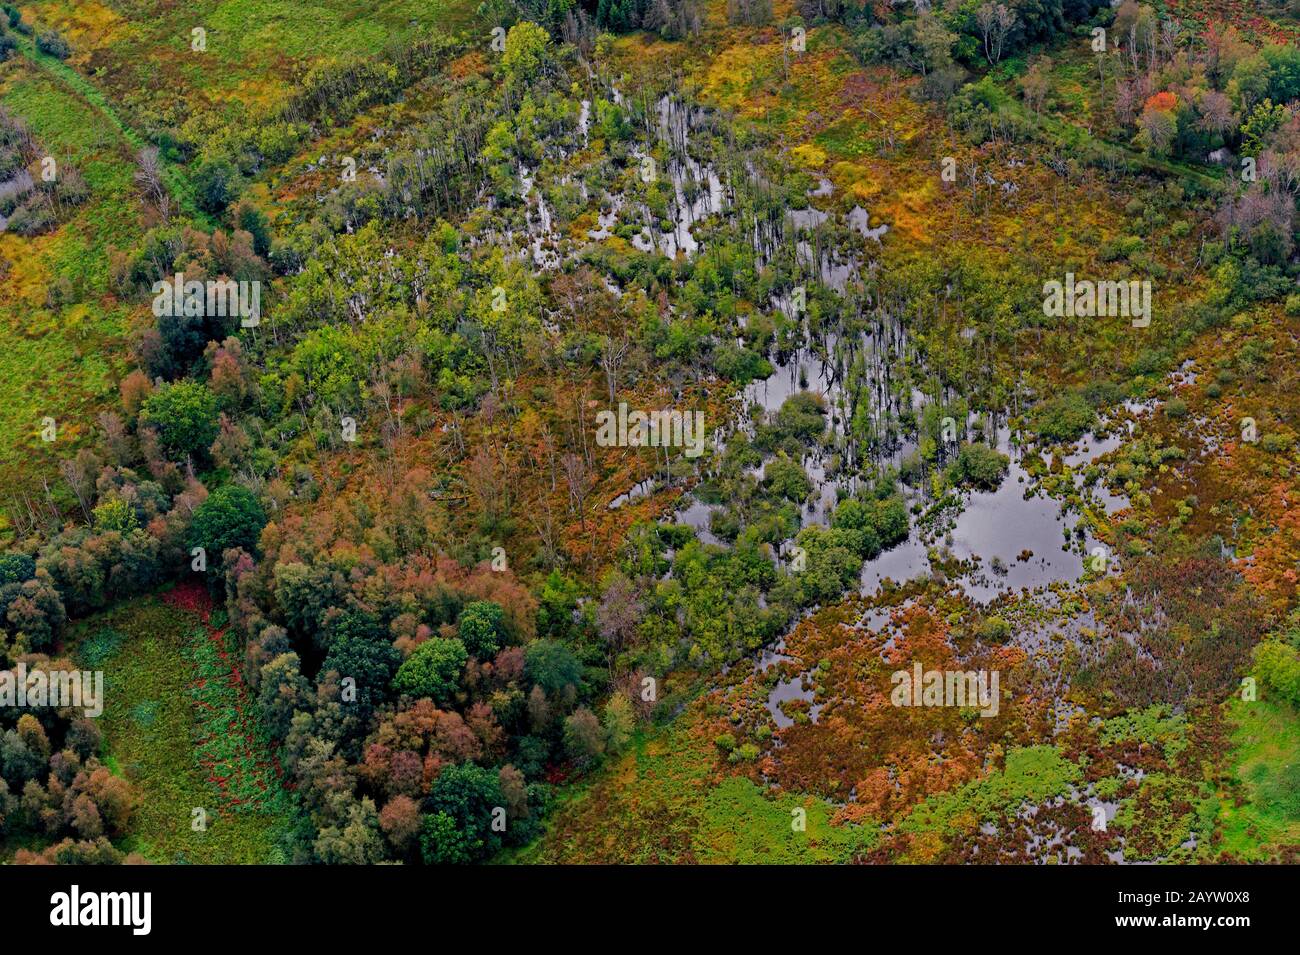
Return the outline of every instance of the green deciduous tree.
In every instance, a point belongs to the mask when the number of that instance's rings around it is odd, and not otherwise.
[[[529,21],[521,21],[510,28],[505,41],[505,48],[502,59],[502,64],[510,81],[515,83],[526,82],[534,78],[541,68],[546,56],[549,43],[549,36],[543,28]]]
[[[143,402],[140,415],[140,424],[157,430],[160,447],[169,458],[178,459],[187,456],[199,459],[205,458],[208,450],[219,434],[218,401],[215,395],[203,384],[188,379],[169,384],[165,384],[150,395]]]
[[[426,864],[441,864],[472,862],[496,851],[501,847],[504,833],[493,827],[494,818],[503,818],[505,803],[498,772],[465,762],[445,768],[431,786],[427,806],[433,811],[423,819],[421,830],[421,851]]]
[[[398,692],[421,698],[429,698],[440,704],[450,702],[459,686],[461,673],[469,656],[465,645],[460,639],[431,638],[418,646],[408,659],[400,665],[392,684]]]
[[[212,493],[195,511],[189,534],[190,547],[204,547],[210,559],[219,559],[224,551],[231,548],[240,548],[251,553],[256,552],[258,538],[266,522],[266,514],[260,502],[252,492],[238,485],[225,485]]]
[[[537,640],[525,649],[525,675],[529,681],[542,688],[548,696],[559,693],[567,685],[580,686],[582,679],[582,664],[567,646],[552,640]]]
[[[477,601],[467,605],[461,612],[457,624],[457,633],[466,650],[477,659],[486,660],[495,655],[504,643],[505,634],[504,613],[500,605],[490,601]]]

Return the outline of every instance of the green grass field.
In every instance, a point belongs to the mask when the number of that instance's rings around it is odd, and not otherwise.
[[[233,806],[232,794],[259,779],[255,766],[218,759],[210,771],[199,764],[214,745],[209,726],[212,675],[193,654],[195,631],[203,643],[203,626],[197,615],[153,599],[134,602],[81,624],[74,638],[74,655],[81,667],[104,670],[106,704],[100,723],[108,765],[135,785],[142,799],[132,823],[133,834],[120,848],[137,851],[153,862],[226,864],[281,862],[276,839],[287,820],[287,799],[277,788],[246,806]],[[196,807],[207,812],[207,831],[194,831],[191,824]],[[219,751],[237,735],[232,733],[214,743]],[[223,788],[214,778],[230,778]]]
[[[1230,704],[1230,716],[1236,727],[1233,737],[1235,777],[1245,790],[1246,804],[1237,806],[1230,799],[1221,805],[1220,816],[1223,826],[1223,848],[1252,860],[1269,859],[1271,847],[1300,845],[1300,715],[1286,703],[1263,699],[1248,703],[1234,699]]]
[[[198,104],[232,98],[247,102],[272,102],[288,90],[295,71],[317,60],[338,55],[374,53],[420,29],[461,30],[470,24],[476,5],[458,0],[392,0],[371,4],[329,0],[301,3],[284,0],[210,0],[181,4],[154,2],[73,3],[68,0],[48,0],[23,5],[27,21],[59,28],[74,47],[71,62],[103,89],[115,91],[134,105]],[[206,52],[192,51],[192,30],[206,30]]]
[[[127,359],[125,344],[130,308],[107,294],[109,249],[135,240],[142,228],[133,183],[132,150],[109,115],[80,96],[75,88],[27,57],[15,57],[0,67],[0,103],[30,127],[40,143],[58,162],[75,167],[86,180],[90,195],[56,231],[31,238],[0,233],[0,378],[8,384],[8,400],[0,406],[0,497],[6,504],[18,486],[31,491],[42,473],[53,479],[57,462],[91,433],[97,415],[114,396]],[[50,445],[40,441],[41,418],[53,416],[58,426],[58,440]]]
[[[565,790],[548,823],[546,834],[525,848],[505,853],[499,861],[522,863],[588,862],[649,863],[690,862],[712,864],[798,864],[847,862],[876,844],[878,833],[874,827],[831,824],[834,806],[814,796],[786,795],[773,799],[743,775],[715,777],[715,749],[678,727],[637,734],[630,749],[591,785]]]

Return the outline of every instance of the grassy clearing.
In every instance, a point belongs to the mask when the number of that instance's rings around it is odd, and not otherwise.
[[[61,60],[38,51],[33,40],[25,39],[19,44],[23,54],[35,64],[65,85],[82,100],[82,106],[98,110],[116,130],[121,139],[136,153],[148,144],[142,136],[123,121],[103,92],[78,72]],[[160,156],[163,177],[172,196],[178,199],[181,210],[187,215],[205,220],[206,216],[198,210],[193,201],[193,189],[182,170],[166,160],[166,156]]]
[[[372,54],[420,29],[461,30],[472,22],[475,5],[457,0],[395,0],[363,5],[336,0],[299,3],[288,0],[201,0],[193,3],[139,2],[122,14],[97,3],[46,0],[25,5],[28,21],[58,27],[73,44],[72,64],[95,79],[96,85],[135,105],[165,107],[172,103],[189,105],[227,99],[270,102],[288,91],[294,72],[313,61],[336,55]],[[206,30],[206,53],[192,52],[191,39],[194,28]]]
[[[636,735],[632,749],[608,767],[594,784],[556,808],[547,825],[548,833],[528,847],[504,858],[522,862],[586,862],[664,863],[697,861],[692,844],[701,806],[710,785],[710,765],[694,743],[683,738],[683,729],[675,727],[664,731]]]
[[[777,799],[768,798],[753,781],[743,777],[730,777],[710,791],[704,801],[700,830],[695,840],[699,861],[706,863],[741,864],[821,864],[851,862],[857,854],[875,848],[880,833],[871,825],[834,825],[831,820],[835,810],[830,804],[814,797],[787,795]]]
[[[571,792],[553,810],[546,834],[524,849],[503,855],[502,861],[534,863],[629,863],[779,864],[847,862],[876,845],[876,827],[832,824],[835,809],[830,803],[812,796],[786,794],[773,799],[746,776],[728,775],[717,767],[716,748],[699,736],[701,726],[686,716],[679,725],[638,735],[631,750],[608,767],[593,784]]]
[[[0,376],[8,385],[8,399],[0,408],[0,494],[5,500],[18,487],[32,489],[40,472],[52,476],[57,460],[89,434],[97,414],[113,396],[126,362],[124,342],[131,309],[107,295],[109,247],[133,240],[141,228],[133,184],[130,147],[109,115],[83,100],[76,91],[31,60],[16,57],[0,67],[0,103],[24,120],[56,161],[73,166],[83,175],[91,191],[88,200],[55,232],[28,239],[7,233],[0,236]],[[59,439],[51,446],[40,441],[41,418],[54,417],[59,427]]]
[[[194,668],[195,648],[210,638],[198,615],[152,599],[135,602],[81,624],[74,638],[76,658],[81,666],[104,669],[106,705],[100,724],[105,736],[106,763],[137,786],[142,801],[131,825],[133,833],[122,848],[140,852],[153,862],[222,864],[279,862],[277,839],[288,818],[283,795],[278,789],[244,805],[230,795],[265,781],[266,775],[242,776],[267,760],[247,753],[252,765],[230,761],[206,771],[201,764],[210,762],[212,742],[210,711],[198,703],[210,699],[210,693],[195,692],[195,683],[214,675]],[[194,808],[207,810],[207,832],[196,832],[190,827]],[[225,695],[230,706],[239,705],[238,690]]]
[[[238,655],[235,638],[227,629],[215,630],[199,624],[189,629],[184,654],[195,676],[188,689],[196,714],[198,738],[196,752],[198,760],[223,795],[222,808],[235,812],[285,812],[287,807],[274,764],[269,757],[270,745],[257,728],[249,706],[248,695],[237,663]]]
[[[1251,861],[1270,859],[1279,846],[1300,846],[1300,714],[1285,703],[1263,699],[1248,703],[1235,699],[1229,703],[1230,718],[1236,727],[1233,735],[1234,779],[1245,790],[1246,804],[1234,805],[1234,800],[1223,800],[1220,809],[1224,849]]]

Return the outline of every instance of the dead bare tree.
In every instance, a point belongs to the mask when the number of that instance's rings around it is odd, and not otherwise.
[[[985,55],[989,65],[995,65],[1001,60],[1005,39],[1017,22],[1016,14],[1003,4],[985,3],[976,10],[975,18],[982,37]]]
[[[528,509],[527,515],[530,523],[538,535],[542,546],[542,558],[547,568],[554,568],[560,561],[558,529],[555,524],[553,509],[549,496],[543,493],[540,497],[539,506]]]
[[[62,461],[59,468],[62,477],[77,499],[80,509],[88,524],[92,522],[91,504],[94,494],[95,477],[100,465],[99,459],[88,449],[82,449],[73,458]]]
[[[17,538],[21,539],[30,535],[36,527],[29,509],[20,507],[17,500],[11,498],[11,505],[5,509],[11,525]]]
[[[624,333],[617,342],[611,336],[605,336],[602,346],[600,358],[600,365],[605,374],[610,405],[613,405],[617,388],[619,372],[625,359],[631,343]]]
[[[582,456],[568,452],[563,459],[564,472],[569,492],[570,508],[578,512],[583,532],[586,532],[585,516],[587,496],[591,489],[591,474],[586,461]]]
[[[170,220],[170,197],[163,178],[159,149],[154,146],[148,146],[141,149],[137,157],[137,167],[134,178],[147,200],[153,203],[164,223]]]

